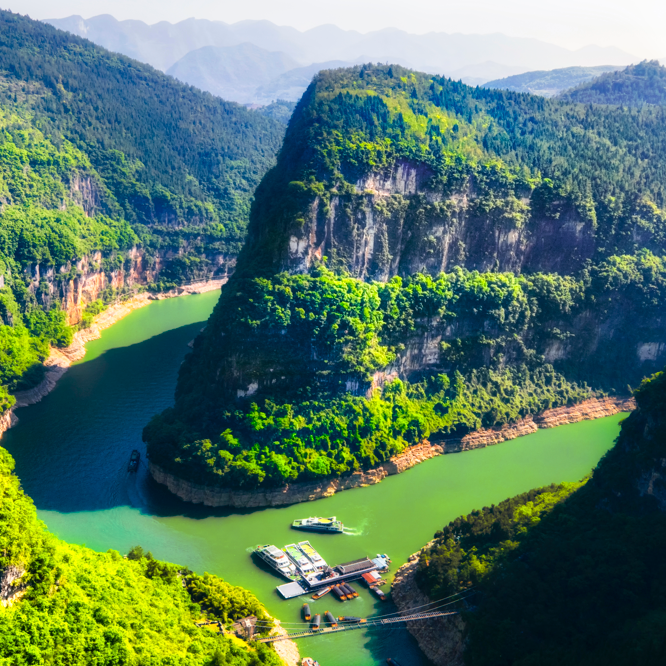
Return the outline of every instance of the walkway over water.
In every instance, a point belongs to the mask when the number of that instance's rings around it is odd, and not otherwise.
[[[344,624],[344,626],[328,627],[316,630],[308,630],[299,632],[280,635],[259,639],[260,643],[270,643],[284,640],[326,635],[339,632],[371,627],[379,627],[407,621],[421,620],[447,616],[456,615],[457,611],[442,612],[438,611],[419,613],[411,615],[394,617],[383,619],[378,618],[374,620],[370,619],[363,623],[354,623]]]

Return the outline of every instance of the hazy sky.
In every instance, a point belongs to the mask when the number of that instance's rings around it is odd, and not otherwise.
[[[304,29],[327,23],[333,23],[343,28],[366,32],[387,27],[397,27],[413,33],[423,33],[432,31],[478,33],[500,32],[514,36],[533,37],[571,48],[576,48],[593,43],[602,46],[616,45],[640,57],[666,57],[666,2],[651,0],[566,0],[335,0],[150,0],[5,0],[1,3],[16,12],[26,13],[35,18],[59,18],[78,13],[86,18],[104,13],[111,14],[119,19],[137,19],[152,23],[162,20],[176,22],[191,17],[221,20],[230,23],[245,19],[266,19],[279,24]]]

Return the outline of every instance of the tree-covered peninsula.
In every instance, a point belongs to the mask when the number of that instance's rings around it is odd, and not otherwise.
[[[662,664],[666,655],[666,608],[663,591],[666,585],[666,570],[663,554],[666,543],[666,511],[663,463],[666,452],[666,372],[645,381],[636,392],[638,407],[622,424],[621,434],[614,448],[601,461],[590,480],[535,490],[456,519],[435,535],[435,540],[420,556],[416,581],[433,600],[464,591],[474,591],[463,614],[468,636],[464,653],[456,656],[471,666],[513,666],[569,664],[576,666]],[[451,640],[445,633],[439,640]]]
[[[175,406],[155,418],[144,431],[152,464],[192,483],[249,490],[333,477],[372,467],[421,440],[459,437],[476,428],[505,424],[552,406],[571,404],[602,390],[623,393],[663,365],[666,231],[663,180],[666,132],[662,107],[627,109],[572,104],[504,91],[479,89],[396,66],[366,66],[319,73],[297,106],[276,164],[257,187],[248,236],[235,273],[180,372]]]
[[[50,345],[65,346],[72,340],[72,325],[85,324],[101,305],[141,287],[162,290],[227,271],[244,238],[253,190],[273,161],[284,131],[283,124],[181,84],[149,67],[44,24],[10,12],[0,11],[0,324],[0,411],[12,406],[12,393],[40,382]]]

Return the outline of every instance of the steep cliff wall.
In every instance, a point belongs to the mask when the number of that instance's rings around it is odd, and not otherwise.
[[[437,618],[408,622],[407,629],[413,635],[422,651],[434,666],[462,666],[465,643],[465,623],[459,614]],[[427,544],[421,551],[410,556],[408,562],[397,570],[391,589],[391,597],[400,611],[406,613],[412,609],[427,610],[434,607],[430,598],[418,588],[415,577],[420,554],[431,544]],[[455,613],[455,607],[451,607],[451,611]]]
[[[356,278],[385,280],[395,275],[407,276],[420,272],[436,275],[461,265],[471,270],[521,272],[527,270],[568,273],[578,270],[595,254],[597,244],[593,220],[583,218],[573,205],[565,205],[556,219],[538,212],[532,214],[532,192],[528,189],[517,199],[514,195],[494,204],[499,210],[489,211],[487,197],[479,191],[474,178],[470,177],[452,193],[435,184],[433,171],[423,164],[400,159],[383,170],[366,174],[355,183],[355,193],[343,195],[332,193],[328,205],[320,195],[309,206],[302,228],[294,227],[281,262],[281,269],[303,273],[324,256],[343,264]]]
[[[159,276],[161,271],[173,260],[183,255],[187,248],[166,248],[162,250],[148,252],[142,248],[135,247],[126,252],[126,257],[119,268],[104,268],[104,256],[99,251],[84,257],[75,263],[64,264],[57,272],[51,267],[45,268],[37,264],[26,270],[31,274],[28,289],[46,309],[57,303],[66,312],[69,325],[75,325],[81,321],[81,317],[86,305],[98,299],[108,290],[130,294],[155,281]],[[235,256],[212,252],[206,257],[210,264],[201,283],[213,280],[226,280],[233,271],[235,263]]]

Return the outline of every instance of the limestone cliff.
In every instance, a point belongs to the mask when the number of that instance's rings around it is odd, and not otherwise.
[[[573,205],[567,205],[557,219],[532,211],[531,191],[525,191],[520,198],[513,197],[508,204],[525,220],[518,223],[504,210],[505,219],[489,213],[483,206],[483,196],[473,178],[468,179],[454,194],[433,186],[434,173],[427,167],[414,161],[399,160],[384,170],[368,173],[354,183],[354,194],[332,194],[328,206],[322,197],[316,197],[309,207],[302,226],[293,228],[281,261],[281,269],[303,273],[324,256],[343,262],[353,275],[362,279],[386,280],[395,275],[405,276],[420,272],[436,275],[457,266],[480,271],[513,271],[538,270],[546,272],[572,273],[595,255],[596,243],[593,220],[583,218]]]

